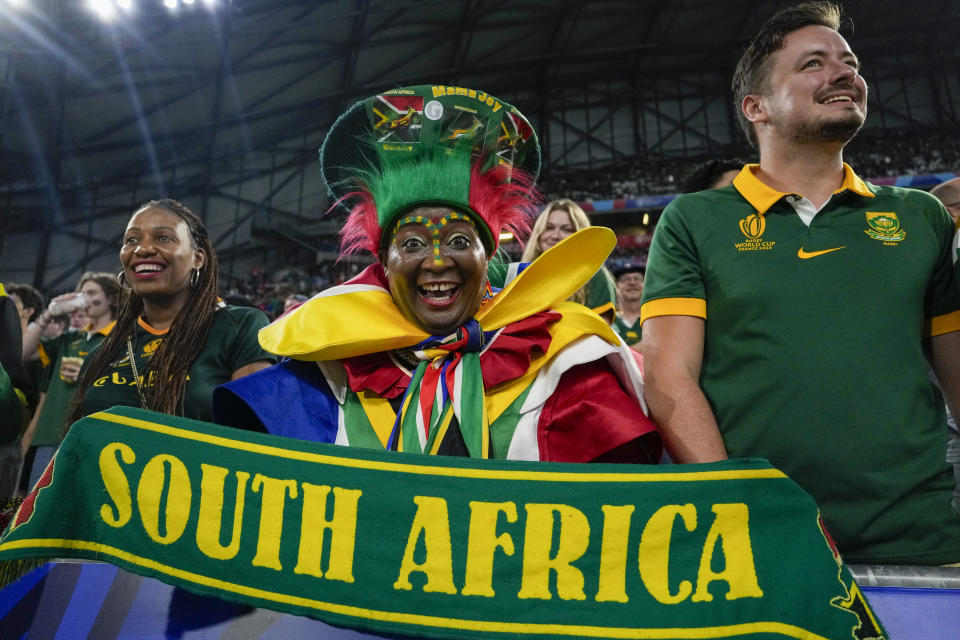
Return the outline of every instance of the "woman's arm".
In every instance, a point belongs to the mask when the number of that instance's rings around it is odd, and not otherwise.
[[[258,361],[243,366],[233,372],[231,376],[231,380],[236,380],[271,366],[274,363],[266,361]]]

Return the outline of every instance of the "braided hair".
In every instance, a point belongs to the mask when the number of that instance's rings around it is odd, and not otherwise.
[[[137,209],[134,214],[152,208],[161,208],[181,218],[189,229],[192,247],[203,252],[205,260],[184,304],[178,312],[160,346],[152,357],[145,371],[141,373],[143,380],[155,380],[154,384],[144,388],[146,408],[170,415],[182,415],[187,374],[197,354],[201,352],[213,322],[218,300],[219,273],[217,256],[206,228],[200,218],[180,202],[167,198],[148,202]],[[138,320],[144,310],[144,300],[132,290],[130,296],[120,310],[114,328],[97,350],[78,381],[77,388],[68,416],[67,427],[82,416],[82,400],[88,389],[107,370],[111,363],[122,357],[128,338],[132,337]]]

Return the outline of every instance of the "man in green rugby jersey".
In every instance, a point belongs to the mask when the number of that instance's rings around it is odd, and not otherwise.
[[[732,84],[744,131],[759,153],[760,163],[744,167],[730,187],[680,196],[667,207],[657,227],[649,256],[641,317],[647,382],[646,399],[675,461],[698,462],[749,456],[767,457],[815,497],[827,527],[848,562],[896,564],[940,564],[960,562],[960,516],[949,507],[953,476],[945,460],[944,404],[927,377],[925,349],[951,406],[960,408],[960,295],[955,287],[950,254],[952,223],[943,207],[929,193],[867,184],[841,159],[845,144],[860,130],[866,114],[867,90],[856,56],[839,32],[840,12],[834,4],[816,2],[785,9],[768,20],[742,57]]]

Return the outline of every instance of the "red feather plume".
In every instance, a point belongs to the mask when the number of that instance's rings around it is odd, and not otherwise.
[[[470,208],[485,221],[493,234],[495,247],[499,244],[499,233],[505,229],[510,230],[519,241],[527,239],[531,229],[531,222],[538,214],[537,206],[540,200],[540,195],[534,184],[534,178],[527,173],[514,167],[503,165],[497,165],[485,172],[480,170],[483,161],[475,163],[471,171],[469,195]]]

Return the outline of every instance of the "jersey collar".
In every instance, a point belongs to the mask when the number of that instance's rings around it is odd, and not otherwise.
[[[733,184],[739,193],[753,206],[757,209],[758,213],[765,214],[774,204],[787,195],[803,196],[798,193],[780,192],[764,183],[756,176],[756,172],[759,168],[760,164],[747,164],[735,178]],[[863,180],[859,178],[848,164],[843,163],[844,171],[844,180],[840,188],[833,193],[838,194],[848,190],[864,197],[873,198],[874,194]]]
[[[147,332],[153,335],[160,336],[164,335],[170,330],[168,329],[160,330],[156,329],[150,325],[144,320],[142,316],[137,317],[137,322],[140,327]]]
[[[99,330],[95,332],[92,331],[92,323],[88,324],[83,330],[89,334],[94,333],[98,333],[104,336],[108,336],[115,326],[117,320],[115,320],[110,323]]]

